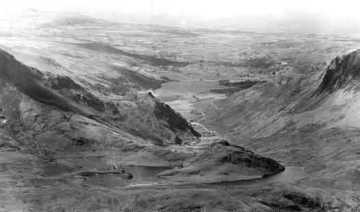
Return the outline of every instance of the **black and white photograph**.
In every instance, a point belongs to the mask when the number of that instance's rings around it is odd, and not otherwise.
[[[360,212],[360,0],[83,0],[2,0],[0,8],[0,212]]]

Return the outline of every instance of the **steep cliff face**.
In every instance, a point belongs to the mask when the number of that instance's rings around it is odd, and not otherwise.
[[[189,133],[195,136],[196,137],[200,137],[201,135],[190,125],[186,119],[181,116],[182,115],[173,110],[170,106],[166,104],[161,102],[157,99],[151,94],[149,94],[153,99],[154,103],[155,101],[154,112],[155,116],[160,120],[164,121],[167,124],[170,129],[176,132],[189,131]],[[179,138],[177,142],[182,143],[181,139]]]
[[[332,93],[338,89],[346,87],[352,80],[358,80],[360,77],[360,50],[358,50],[336,58],[332,60],[330,64],[327,68],[324,76],[321,83],[316,91],[317,94],[325,92]]]

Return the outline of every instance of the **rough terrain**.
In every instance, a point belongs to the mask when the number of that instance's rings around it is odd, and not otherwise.
[[[359,207],[359,157],[359,121],[357,117],[360,56],[359,51],[349,52],[360,47],[359,40],[350,36],[305,34],[267,33],[197,29],[117,23],[86,17],[64,16],[51,20],[46,16],[30,27],[1,32],[0,37],[0,127],[0,211],[170,211],[327,211],[350,211]],[[28,16],[41,16],[33,11]]]

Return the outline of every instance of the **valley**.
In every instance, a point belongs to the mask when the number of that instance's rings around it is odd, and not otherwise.
[[[358,117],[359,94],[360,43],[356,36],[327,34],[267,33],[231,30],[189,29],[156,25],[147,25],[113,22],[87,17],[62,16],[50,20],[46,16],[34,25],[9,32],[0,30],[0,175],[0,211],[58,212],[85,211],[103,212],[116,211],[161,212],[290,211],[354,211],[360,207],[360,121]]]

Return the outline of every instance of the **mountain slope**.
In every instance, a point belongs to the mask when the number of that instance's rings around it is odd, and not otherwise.
[[[321,83],[316,92],[318,93],[325,92],[333,92],[341,88],[348,86],[350,82],[354,80],[358,80],[360,75],[360,50],[357,50],[341,57],[337,57],[333,60],[332,60],[330,64],[327,68],[324,76]]]
[[[165,111],[157,124],[157,116],[156,112],[159,104],[157,100],[151,96],[146,95],[140,98],[136,102],[135,107],[128,107],[122,111],[121,108],[122,102],[119,102],[120,107],[114,103],[101,100],[72,80],[68,77],[64,76],[59,76],[48,74],[44,74],[37,70],[26,66],[19,62],[12,56],[2,51],[0,55],[0,60],[2,69],[0,75],[3,80],[12,84],[22,92],[39,102],[56,107],[63,110],[79,114],[98,121],[109,124],[115,127],[126,128],[133,131],[143,130],[143,134],[156,134],[157,129],[164,131],[153,137],[157,142],[162,143],[164,138],[165,142],[175,142],[176,136],[180,139],[193,137],[195,140],[199,135],[184,119],[177,127],[170,121],[177,118],[181,119],[180,115],[171,110]],[[148,113],[142,117],[153,123],[153,126],[142,125],[140,120],[126,115],[129,113],[140,113]],[[176,130],[180,127],[176,133],[171,130]],[[168,116],[174,118],[167,118]],[[150,133],[149,127],[152,132]]]
[[[191,207],[192,201],[187,201],[178,206],[177,197],[187,192],[180,187],[193,184],[195,189],[191,193],[203,193],[195,188],[198,184],[207,186],[224,181],[231,183],[246,180],[259,180],[282,172],[285,168],[274,160],[256,154],[244,148],[232,145],[218,138],[209,138],[209,140],[200,140],[200,136],[184,118],[167,105],[161,102],[151,94],[138,95],[117,101],[107,101],[96,96],[69,77],[45,73],[25,65],[6,52],[0,51],[0,103],[1,113],[0,146],[2,167],[8,167],[2,171],[1,179],[6,185],[2,188],[10,200],[2,202],[6,210],[11,211],[19,210],[28,211],[105,211],[126,211],[131,207],[139,211],[150,211],[161,208],[184,210]],[[213,194],[212,199],[204,199],[200,207],[206,207],[215,199],[219,200],[217,207],[224,208],[229,203],[235,206],[245,206],[249,209],[260,208],[270,210],[271,206],[261,203],[260,198],[251,198],[244,194],[240,194],[248,200],[230,201]],[[150,188],[156,194],[157,208],[151,205],[130,205],[139,200],[138,195],[145,197]],[[108,202],[108,195],[113,195],[113,201],[121,199],[121,203],[101,204],[102,200]],[[179,173],[191,169],[195,170],[182,177],[170,173]],[[162,198],[169,190],[173,191],[167,199]],[[289,205],[302,205],[292,200]],[[270,205],[277,200],[268,200]],[[23,185],[18,187],[14,183]]]
[[[236,93],[223,101],[217,102],[218,109],[214,115],[209,111],[210,123],[216,129],[220,130],[233,142],[251,149],[264,155],[283,162],[287,166],[294,166],[305,170],[303,178],[292,183],[308,190],[319,190],[323,191],[322,198],[333,208],[340,208],[340,211],[348,211],[359,206],[359,195],[360,185],[358,179],[359,175],[360,123],[358,110],[360,103],[359,82],[360,52],[355,51],[341,57],[336,57],[324,71],[321,78],[316,75],[309,75],[302,79],[294,79],[286,84],[278,87],[270,83]]]

